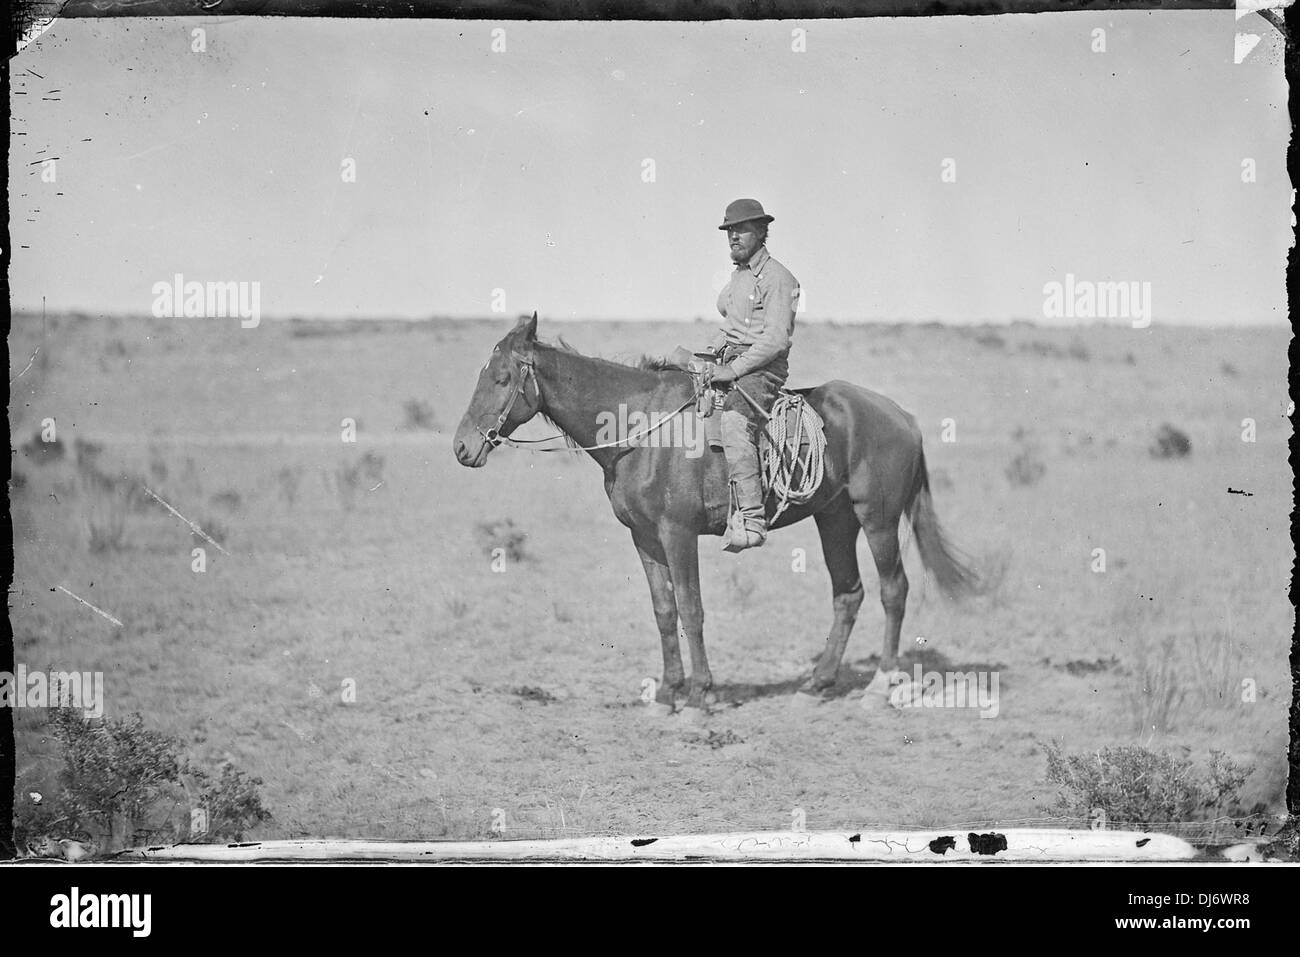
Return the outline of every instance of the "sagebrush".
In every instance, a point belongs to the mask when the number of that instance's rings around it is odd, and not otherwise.
[[[1059,789],[1058,800],[1051,813],[1080,821],[1096,820],[1099,810],[1111,825],[1142,825],[1213,820],[1241,813],[1239,791],[1250,770],[1228,759],[1222,752],[1212,751],[1206,766],[1199,766],[1190,759],[1133,745],[1115,746],[1080,754],[1065,754],[1055,742],[1046,746],[1048,782]]]
[[[77,709],[65,708],[51,710],[47,727],[60,746],[63,762],[55,794],[32,796],[17,802],[15,813],[15,840],[19,847],[47,846],[50,840],[69,839],[89,842],[98,854],[108,854],[136,844],[187,841],[238,841],[247,829],[272,820],[260,797],[261,781],[225,763],[214,772],[181,755],[177,740],[145,727],[142,717],[88,719]],[[204,826],[195,829],[195,811]]]

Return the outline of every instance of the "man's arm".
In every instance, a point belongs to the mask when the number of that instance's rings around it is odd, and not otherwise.
[[[722,318],[722,325],[719,330],[707,345],[705,351],[716,353],[726,344],[727,338],[726,332],[728,323],[727,310],[728,294],[730,287],[730,283],[720,291],[717,301],[717,309]]]
[[[778,276],[764,304],[766,319],[763,333],[746,352],[729,364],[738,378],[766,364],[789,349],[793,332],[795,310],[799,295],[799,284],[789,272]]]

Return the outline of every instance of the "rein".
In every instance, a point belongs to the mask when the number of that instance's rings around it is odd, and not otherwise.
[[[673,411],[663,416],[653,425],[619,440],[588,446],[566,445],[562,447],[536,448],[530,447],[568,437],[562,432],[540,439],[528,440],[516,440],[499,433],[530,377],[540,405],[540,388],[536,378],[533,358],[512,351],[511,358],[517,362],[515,386],[503,411],[498,415],[496,425],[486,431],[479,427],[475,428],[493,448],[503,445],[531,452],[582,452],[622,446],[656,431],[669,421],[697,402],[694,395]]]
[[[770,414],[737,383],[731,385],[762,417],[761,431],[767,440],[767,449],[760,451],[760,461],[766,480],[765,496],[776,496],[776,508],[773,521],[790,505],[802,504],[811,499],[820,485],[824,472],[825,437],[818,414],[800,397],[792,447],[787,446],[785,410],[779,417]],[[516,440],[499,433],[531,378],[540,411],[541,393],[532,356],[526,356],[512,350],[511,357],[515,362],[515,382],[510,396],[495,425],[487,430],[475,428],[493,448],[503,445],[531,452],[584,452],[625,446],[654,432],[698,401],[698,378],[696,392],[676,409],[644,429],[618,440],[589,446],[571,445],[564,432],[536,440]],[[809,445],[802,456],[799,452],[805,432],[804,411],[813,417],[808,431]],[[566,439],[566,445],[558,447],[533,448],[559,439]]]

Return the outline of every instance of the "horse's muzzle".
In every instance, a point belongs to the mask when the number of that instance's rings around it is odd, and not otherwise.
[[[453,448],[457,460],[461,465],[472,468],[478,468],[484,466],[492,445],[476,435],[471,438],[469,443],[462,439],[456,439]],[[477,445],[477,448],[471,449],[470,445]]]

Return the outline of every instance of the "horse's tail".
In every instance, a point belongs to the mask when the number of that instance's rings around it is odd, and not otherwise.
[[[921,449],[916,487],[908,512],[908,517],[924,565],[930,572],[944,594],[952,598],[960,598],[979,593],[981,589],[979,577],[972,565],[971,560],[950,542],[940,524],[933,506],[924,454]]]

